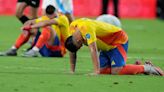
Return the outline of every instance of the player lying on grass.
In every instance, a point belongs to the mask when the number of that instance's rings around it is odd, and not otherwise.
[[[127,59],[128,41],[128,35],[120,28],[110,24],[103,22],[89,19],[85,18],[81,18],[72,22],[70,26],[70,32],[73,35],[66,39],[65,46],[74,56],[73,55],[70,59],[71,68],[71,72],[75,72],[76,60],[76,54],[79,49],[83,46],[83,44],[88,46],[90,50],[91,55],[93,64],[94,66],[94,74],[111,74],[128,75],[139,74],[143,74],[143,73],[156,75],[163,76],[164,74],[162,70],[161,69],[154,66],[150,63],[146,63],[145,65],[138,65],[130,64],[126,64]],[[98,57],[98,53],[99,51],[99,55]]]
[[[66,16],[59,14],[56,11],[55,13],[56,8],[50,5],[46,8],[46,16],[43,16],[37,19],[33,20],[31,20],[25,23],[23,27],[23,31],[20,35],[16,41],[16,42],[12,48],[8,51],[4,53],[1,53],[1,55],[14,56],[18,55],[17,54],[17,51],[22,45],[28,41],[31,35],[35,35],[35,38],[34,47],[30,50],[24,54],[24,56],[29,57],[34,57],[38,55],[38,53],[39,51],[41,55],[47,57],[62,57],[66,52],[63,41],[64,37],[60,35],[62,30],[67,31],[69,30],[69,22]],[[37,30],[34,31],[30,29],[36,29],[42,26],[43,27],[41,33],[36,35],[37,31]],[[46,26],[48,25],[52,23],[56,25],[54,25]]]

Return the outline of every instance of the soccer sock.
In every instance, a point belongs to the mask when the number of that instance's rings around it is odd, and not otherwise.
[[[39,48],[39,49],[43,47],[43,46],[50,38],[51,34],[49,29],[45,27],[46,28],[43,28],[41,35],[40,35],[38,40],[35,46]]]
[[[100,74],[111,74],[111,68],[107,67],[107,68],[100,69]]]
[[[23,24],[30,19],[26,16],[24,14],[23,16],[18,19],[23,23]]]
[[[127,64],[129,65],[125,65],[119,73],[119,75],[131,75],[144,73],[144,65],[137,65]]]
[[[25,43],[29,40],[30,36],[30,32],[28,31],[23,31],[21,35],[20,33],[20,35],[17,39],[15,45],[16,48],[18,49]]]

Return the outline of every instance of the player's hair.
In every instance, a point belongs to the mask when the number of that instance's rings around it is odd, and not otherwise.
[[[71,35],[70,38],[69,36],[65,42],[65,46],[69,51],[73,52],[77,52],[78,48],[76,46],[73,42],[73,37]]]
[[[49,4],[46,8],[46,14],[50,14],[49,15],[53,14],[56,10],[56,8],[54,6],[50,5]]]

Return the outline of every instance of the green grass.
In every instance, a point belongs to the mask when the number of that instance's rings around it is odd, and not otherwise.
[[[44,58],[40,57],[36,58],[24,58],[20,56],[24,51],[21,50],[29,46],[27,44],[20,49],[18,53],[18,57],[0,57],[0,92],[133,92],[164,92],[163,84],[164,86],[164,78],[156,76],[136,75],[126,75],[122,76],[114,75],[89,76],[85,74],[92,72],[93,69],[91,61],[90,54],[86,46],[78,52],[78,59],[76,71],[75,75],[69,74],[69,59],[68,54],[63,58]],[[128,20],[122,19],[123,27],[129,35],[129,52],[128,54],[129,58],[127,63],[133,63],[136,59],[140,59],[145,60],[151,59],[155,65],[159,66],[164,70],[164,40],[163,42],[164,36],[164,21],[154,20]],[[4,51],[11,47],[11,46],[15,41],[16,38],[20,32],[21,23],[14,17],[9,17],[1,16],[0,19],[1,20],[0,25],[0,51]]]

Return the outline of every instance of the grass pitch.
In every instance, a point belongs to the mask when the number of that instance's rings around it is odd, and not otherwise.
[[[41,57],[35,58],[25,58],[20,56],[23,51],[23,49],[28,47],[28,44],[27,44],[21,48],[18,53],[18,57],[0,57],[0,92],[133,92],[164,92],[164,78],[157,76],[135,75],[126,75],[122,76],[114,75],[89,76],[85,74],[92,72],[93,68],[92,66],[90,54],[86,46],[78,52],[78,59],[76,71],[75,75],[69,74],[69,59],[68,54],[63,58],[45,58]],[[130,20],[124,19],[120,21],[122,21],[124,30],[128,33],[129,37],[129,44],[128,63],[134,63],[135,59],[148,60],[152,60],[155,65],[159,66],[164,70],[164,35],[163,37],[164,31],[164,21],[156,20]],[[11,47],[11,46],[15,41],[16,37],[19,35],[20,31],[21,23],[14,17],[5,16],[1,16],[0,19],[0,51],[4,51]]]

